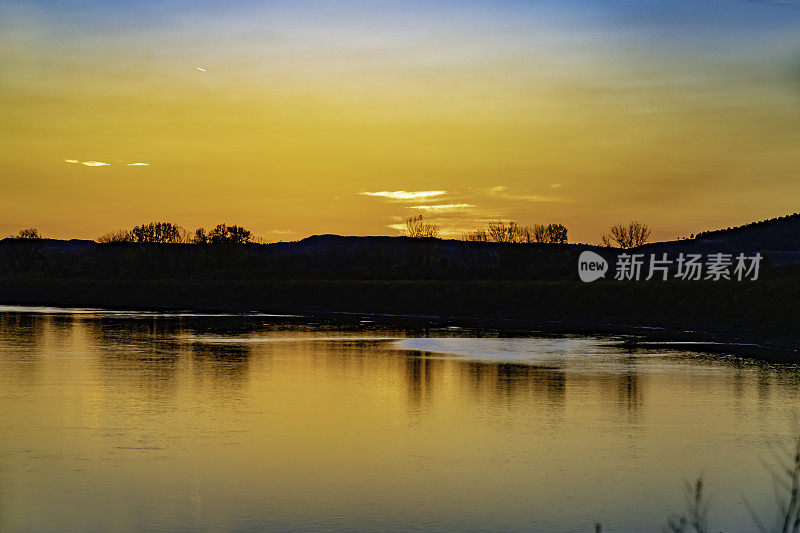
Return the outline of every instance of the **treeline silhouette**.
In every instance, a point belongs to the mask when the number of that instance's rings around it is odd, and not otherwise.
[[[102,235],[95,240],[101,244],[130,243],[199,244],[235,244],[264,243],[263,239],[253,235],[251,231],[241,226],[222,224],[210,229],[199,228],[192,234],[181,226],[171,222],[152,222],[136,226],[129,230],[119,230]],[[480,228],[462,235],[461,240],[475,242],[534,244],[568,244],[568,230],[564,225],[556,223],[525,226],[513,221],[496,220],[490,222],[486,228]],[[650,236],[650,229],[645,225],[634,221],[628,224],[619,224],[612,226],[610,235],[603,235],[602,246],[628,248],[644,244]],[[405,236],[417,239],[438,239],[440,235],[440,226],[424,221],[424,215],[405,218]],[[36,228],[27,228],[19,231],[18,235],[11,237],[17,239],[38,239],[43,238]]]
[[[192,234],[181,226],[170,222],[151,222],[126,230],[120,230],[102,235],[95,240],[99,243],[157,243],[190,244],[233,244],[264,243],[263,239],[255,236],[249,229],[235,225],[220,224],[210,229],[198,228]],[[568,243],[568,229],[562,224],[537,224],[525,226],[513,221],[491,221],[486,228],[480,228],[462,235],[461,240],[476,242],[562,244]],[[641,246],[649,240],[652,230],[648,225],[635,220],[628,223],[615,224],[601,237],[600,245],[606,247],[629,248]],[[703,231],[678,240],[702,239],[731,236],[754,229],[774,227],[790,221],[800,221],[800,212],[723,229]],[[439,239],[440,227],[424,220],[423,214],[405,219],[405,235],[412,238]],[[36,227],[30,227],[21,230],[11,238],[21,240],[32,240],[44,238]]]
[[[461,240],[476,242],[515,243],[535,243],[566,244],[568,231],[566,227],[561,224],[550,224],[546,225],[538,224],[531,226],[523,226],[514,221],[507,222],[500,220],[490,222],[486,228],[480,228],[462,235]],[[440,233],[440,226],[424,221],[424,215],[405,218],[405,235],[412,238],[438,238]]]
[[[500,220],[490,222],[486,228],[480,228],[462,235],[461,240],[476,242],[515,243],[537,243],[564,244],[568,243],[567,234],[567,228],[561,224],[550,224],[546,225],[538,224],[531,226],[523,226],[514,221],[507,222]],[[440,233],[440,226],[424,221],[424,215],[405,218],[405,235],[412,238],[438,238]]]
[[[246,244],[252,242],[261,241],[254,237],[251,231],[236,225],[230,226],[223,223],[209,230],[199,228],[192,234],[179,225],[169,222],[153,222],[136,226],[130,230],[120,230],[100,236],[96,240],[100,243],[143,243],[202,244]]]
[[[515,243],[535,243],[566,244],[568,240],[568,230],[563,224],[536,224],[532,226],[522,226],[514,221],[505,222],[500,220],[490,222],[487,228],[480,228],[464,235],[463,239],[467,241],[480,242]]]

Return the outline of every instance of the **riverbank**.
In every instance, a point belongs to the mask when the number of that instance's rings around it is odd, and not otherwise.
[[[583,283],[571,281],[312,280],[308,279],[234,281],[163,279],[50,279],[14,277],[0,279],[0,304],[141,309],[223,311],[252,311],[302,314],[343,322],[358,322],[365,314],[378,323],[417,327],[462,327],[503,333],[598,334],[623,336],[630,348],[656,348],[664,343],[782,362],[800,362],[800,313],[797,305],[800,289],[782,279],[766,279],[747,284],[732,282]]]

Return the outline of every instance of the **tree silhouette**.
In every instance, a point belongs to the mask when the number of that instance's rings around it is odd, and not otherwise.
[[[567,243],[567,228],[561,224],[550,224],[546,226],[541,224],[530,226],[521,226],[515,221],[504,222],[500,220],[490,222],[486,229],[480,229],[467,233],[463,238],[468,241],[487,242],[522,243],[547,243],[562,244]]]
[[[488,237],[487,233],[485,229],[477,229],[464,235],[463,239],[467,241],[482,242],[488,242]]]
[[[610,233],[602,236],[601,241],[603,246],[612,247],[617,247],[625,249],[642,245],[650,238],[651,230],[647,225],[634,220],[626,224],[615,224],[610,229]]]
[[[548,234],[547,227],[542,224],[535,224],[529,228],[529,232],[530,240],[527,242],[532,242],[541,243],[548,242]]]
[[[233,225],[220,224],[208,232],[202,228],[198,228],[192,236],[182,227],[169,222],[159,222],[139,225],[129,230],[121,230],[109,233],[97,238],[97,242],[104,243],[171,243],[218,244],[222,243],[235,244],[249,243],[253,241],[252,233],[244,227]]]
[[[557,244],[565,244],[569,241],[567,236],[568,230],[564,225],[560,224],[549,224],[545,231],[545,242]]]
[[[97,238],[96,241],[100,243],[126,243],[133,242],[132,237],[130,231],[126,230],[118,230],[118,231],[105,234]]]
[[[419,215],[415,217],[410,217],[405,220],[406,230],[406,236],[414,238],[436,238],[439,234],[439,227],[436,225],[428,223],[423,221],[423,215]]]
[[[168,222],[159,222],[140,225],[133,228],[130,232],[132,242],[147,243],[180,243],[187,242],[187,238],[186,231],[181,227],[175,224]]]
[[[516,222],[511,221],[507,224],[502,221],[493,221],[489,223],[487,230],[487,235],[489,240],[495,242],[517,242],[520,235],[520,229]]]
[[[243,227],[237,226],[238,225],[229,226],[223,223],[218,225],[208,233],[207,242],[214,244],[242,244],[249,243],[251,239],[251,232]]]
[[[205,229],[201,227],[196,229],[192,242],[195,244],[207,244],[209,241],[209,239]]]
[[[42,238],[40,234],[36,228],[30,227],[31,228],[26,228],[19,231],[17,236],[13,237],[19,239],[40,239]]]

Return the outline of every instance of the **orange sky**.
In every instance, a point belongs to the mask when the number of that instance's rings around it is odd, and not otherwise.
[[[189,229],[225,222],[247,226],[267,240],[289,240],[321,233],[394,235],[403,218],[421,213],[441,226],[444,236],[457,235],[494,219],[514,219],[523,224],[559,222],[569,227],[571,242],[596,242],[610,224],[634,218],[650,223],[658,240],[798,211],[800,151],[800,10],[766,2],[677,2],[667,13],[656,3],[493,3],[295,2],[270,5],[198,3],[169,8],[146,2],[136,8],[121,2],[88,2],[68,11],[45,2],[0,2],[0,235],[35,225],[45,236],[87,238],[152,220],[171,220]]]

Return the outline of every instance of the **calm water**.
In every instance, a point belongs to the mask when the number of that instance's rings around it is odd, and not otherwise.
[[[608,338],[476,338],[461,330],[401,331],[364,327],[344,329],[270,316],[214,316],[0,308],[0,531],[592,531],[599,520],[607,531],[660,531],[669,516],[684,509],[683,483],[702,473],[710,495],[713,531],[753,531],[743,497],[771,524],[776,508],[769,471],[777,445],[789,443],[798,426],[800,372],[793,368],[740,362],[730,358],[679,351],[627,351]]]

